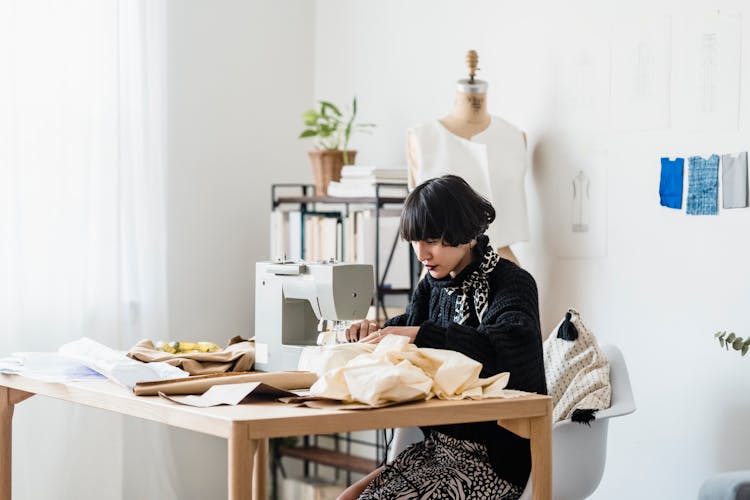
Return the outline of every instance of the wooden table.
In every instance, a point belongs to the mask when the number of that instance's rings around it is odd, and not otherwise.
[[[497,420],[498,424],[524,437],[530,438],[532,462],[533,498],[537,500],[549,500],[551,496],[551,400],[548,396],[530,395],[513,399],[493,399],[478,401],[446,401],[434,400],[373,410],[353,411],[296,407],[274,402],[264,402],[229,407],[196,408],[177,404],[158,397],[140,397],[109,381],[91,381],[61,384],[37,381],[17,375],[0,375],[0,500],[11,500],[12,430],[12,418],[15,405],[36,394],[108,410],[228,439],[228,498],[232,500],[263,499],[267,498],[265,474],[268,450],[268,438],[389,428]]]

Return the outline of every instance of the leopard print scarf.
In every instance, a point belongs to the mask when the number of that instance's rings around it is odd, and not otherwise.
[[[470,317],[469,294],[473,292],[473,298],[474,308],[480,323],[488,307],[489,291],[488,276],[495,268],[500,258],[491,245],[488,244],[479,266],[457,286],[445,288],[447,294],[452,295],[460,291],[461,295],[456,300],[454,314],[454,323],[462,324]]]

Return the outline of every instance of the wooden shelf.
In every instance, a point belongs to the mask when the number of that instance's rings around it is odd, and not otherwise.
[[[283,447],[279,449],[280,455],[318,463],[319,464],[360,473],[367,474],[376,469],[378,465],[375,460],[360,457],[342,452],[315,447],[301,448],[291,448]]]

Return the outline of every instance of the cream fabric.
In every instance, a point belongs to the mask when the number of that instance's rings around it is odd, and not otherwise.
[[[510,375],[504,372],[485,379],[478,378],[482,368],[480,363],[458,352],[439,349],[419,348],[409,342],[407,337],[389,334],[377,345],[356,343],[331,346],[330,350],[339,352],[338,360],[346,359],[340,352],[351,351],[358,354],[341,365],[329,364],[328,369],[309,390],[312,395],[350,402],[354,401],[374,406],[390,403],[436,398],[443,399],[479,399],[501,397],[513,397],[526,394],[525,392],[505,389]],[[370,352],[361,353],[363,349]]]
[[[598,345],[596,338],[584,325],[577,310],[570,309],[571,321],[578,332],[578,338],[574,341],[557,338],[557,333],[562,322],[558,324],[543,345],[545,370],[548,392],[553,399],[553,423],[570,418],[575,409],[604,409],[610,407],[611,391],[608,360]]]
[[[452,133],[436,119],[408,130],[416,147],[414,152],[415,172],[414,180],[417,185],[429,179],[448,174],[458,175],[465,179],[470,186],[491,202],[498,215],[486,233],[495,248],[530,239],[524,179],[527,162],[526,144],[521,130],[499,117],[492,115],[489,127],[468,140]]]

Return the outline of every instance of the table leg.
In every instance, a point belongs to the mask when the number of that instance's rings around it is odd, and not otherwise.
[[[255,453],[255,457],[253,465],[253,498],[257,500],[266,500],[268,497],[267,485],[268,465],[269,443],[268,439],[261,439],[257,441],[257,448]]]
[[[10,399],[10,390],[6,387],[0,387],[0,500],[11,500],[12,486],[11,488],[12,468],[12,420],[14,405]]]
[[[27,392],[0,386],[0,500],[10,500],[12,492],[12,419],[15,405],[34,395]]]
[[[241,423],[234,423],[230,435],[228,442],[228,500],[248,500],[251,498],[253,477],[253,465],[255,453],[258,446],[258,440],[249,438],[248,425]]]
[[[532,468],[533,500],[550,500],[552,497],[552,408],[551,401],[548,401],[548,410],[546,416],[529,418],[530,443],[532,464]]]

